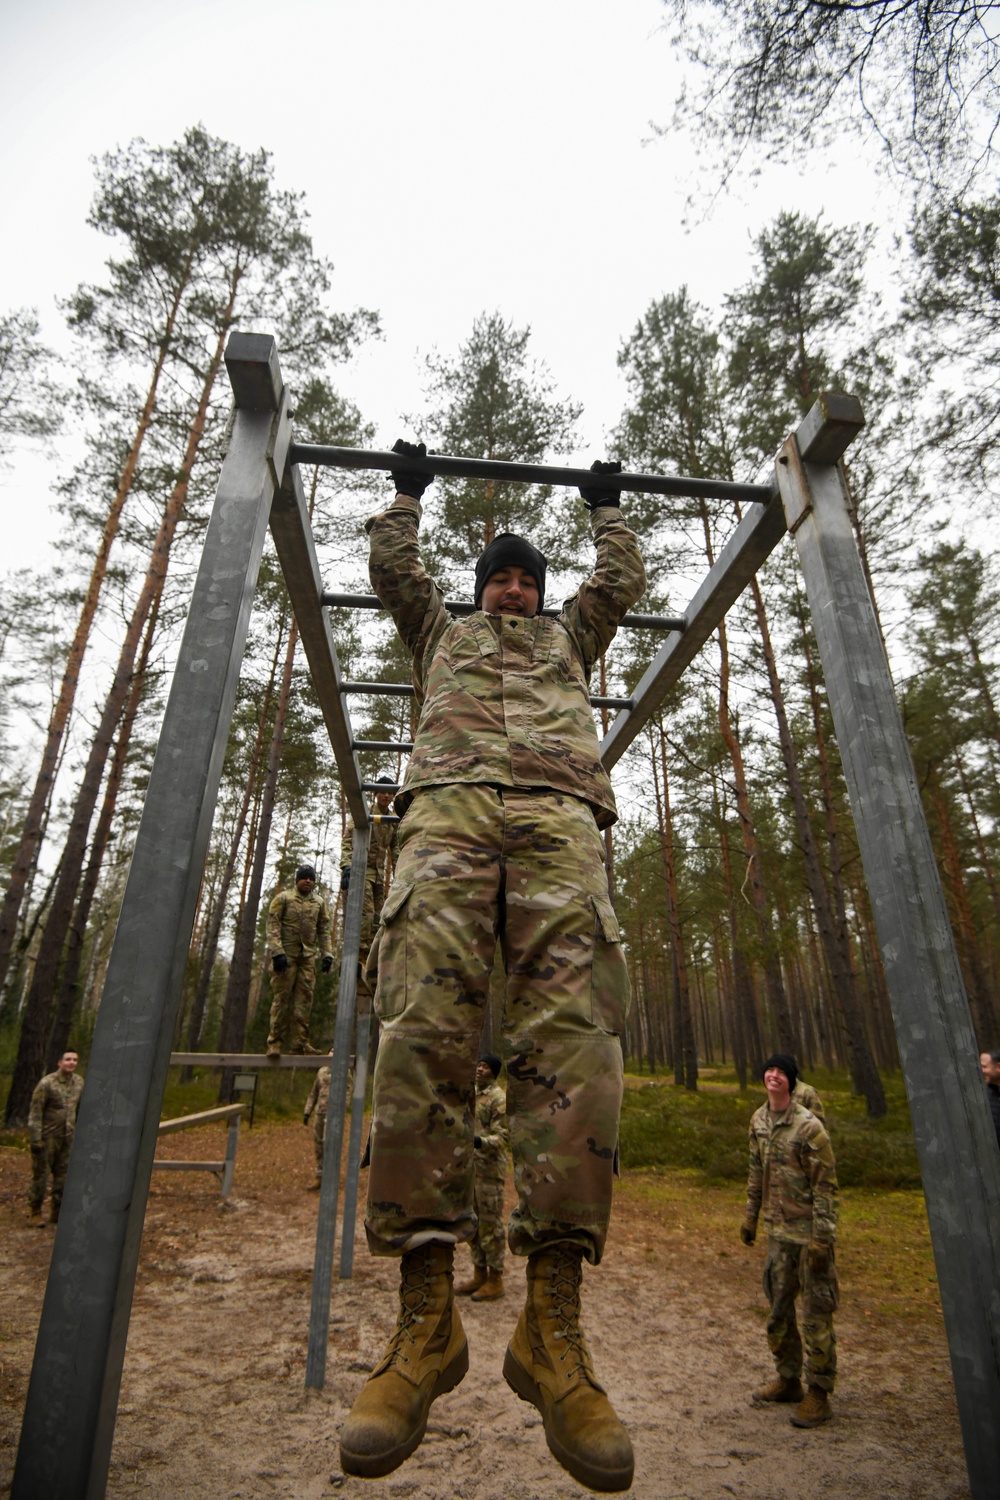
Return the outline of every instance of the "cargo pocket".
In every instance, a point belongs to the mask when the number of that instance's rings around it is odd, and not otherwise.
[[[623,1032],[631,1001],[631,985],[621,939],[621,932],[616,914],[609,897],[591,896],[595,913],[595,928],[592,979],[592,1011],[594,1024],[606,1031],[617,1035]]]
[[[381,921],[369,951],[365,977],[374,995],[375,1012],[381,1020],[391,1019],[399,1015],[406,1005],[406,907],[413,890],[413,883],[400,883],[392,885],[381,912]]]

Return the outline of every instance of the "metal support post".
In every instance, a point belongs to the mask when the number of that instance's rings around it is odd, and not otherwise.
[[[371,1008],[357,1008],[354,1083],[351,1105],[351,1122],[348,1146],[343,1213],[342,1217],[339,1279],[348,1279],[352,1277],[359,1188],[359,1178],[372,1015]]]
[[[136,1269],[174,1026],[271,501],[284,465],[291,429],[272,341],[234,334],[227,351],[237,408],[154,760],[105,982],[41,1316],[12,1490],[14,1500],[99,1500],[105,1493]]]
[[[843,397],[824,397],[780,451],[775,467],[786,517],[797,544],[882,954],[921,1167],[973,1500],[994,1500],[1000,1477],[1000,1161],[978,1065],[978,1051],[942,887],[877,622],[851,524],[845,480],[838,459],[863,421],[858,403]]]
[[[325,1379],[332,1273],[335,1244],[340,1170],[347,1099],[347,1083],[354,1028],[357,972],[371,822],[362,827],[355,826],[350,880],[345,909],[339,988],[318,1216],[305,1379],[306,1388],[322,1389]]]

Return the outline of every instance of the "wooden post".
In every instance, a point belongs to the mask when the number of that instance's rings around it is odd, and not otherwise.
[[[921,1167],[973,1500],[995,1500],[1000,1484],[1000,1160],[978,1063],[978,1050],[934,854],[872,602],[850,520],[845,479],[838,460],[864,421],[854,398],[824,396],[781,450],[775,466],[786,519],[798,547],[882,954]]]
[[[223,465],[141,817],[106,977],[45,1294],[12,1489],[13,1500],[101,1500],[105,1492],[138,1255],[175,1021],[272,497],[285,466],[291,426],[272,338],[234,333],[225,354],[237,402],[229,449]]]

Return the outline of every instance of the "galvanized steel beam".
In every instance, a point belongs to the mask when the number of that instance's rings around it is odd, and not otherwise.
[[[237,407],[154,759],[102,995],[39,1327],[12,1490],[13,1500],[99,1500],[105,1492],[140,1241],[176,1016],[271,502],[285,465],[291,425],[270,340],[235,334],[225,355],[237,390],[249,390],[253,408]]]

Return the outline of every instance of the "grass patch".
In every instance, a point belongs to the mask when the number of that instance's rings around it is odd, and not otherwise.
[[[745,1182],[747,1167],[747,1133],[751,1114],[765,1100],[762,1086],[739,1094],[734,1073],[719,1069],[704,1071],[704,1087],[693,1093],[680,1089],[663,1076],[651,1081],[630,1074],[623,1102],[620,1143],[622,1165],[627,1168],[664,1167],[697,1171],[704,1182]],[[884,1120],[868,1121],[863,1100],[852,1094],[847,1074],[810,1072],[809,1080],[823,1098],[841,1186],[898,1190],[920,1189],[921,1180],[901,1074],[883,1076],[889,1110]]]

